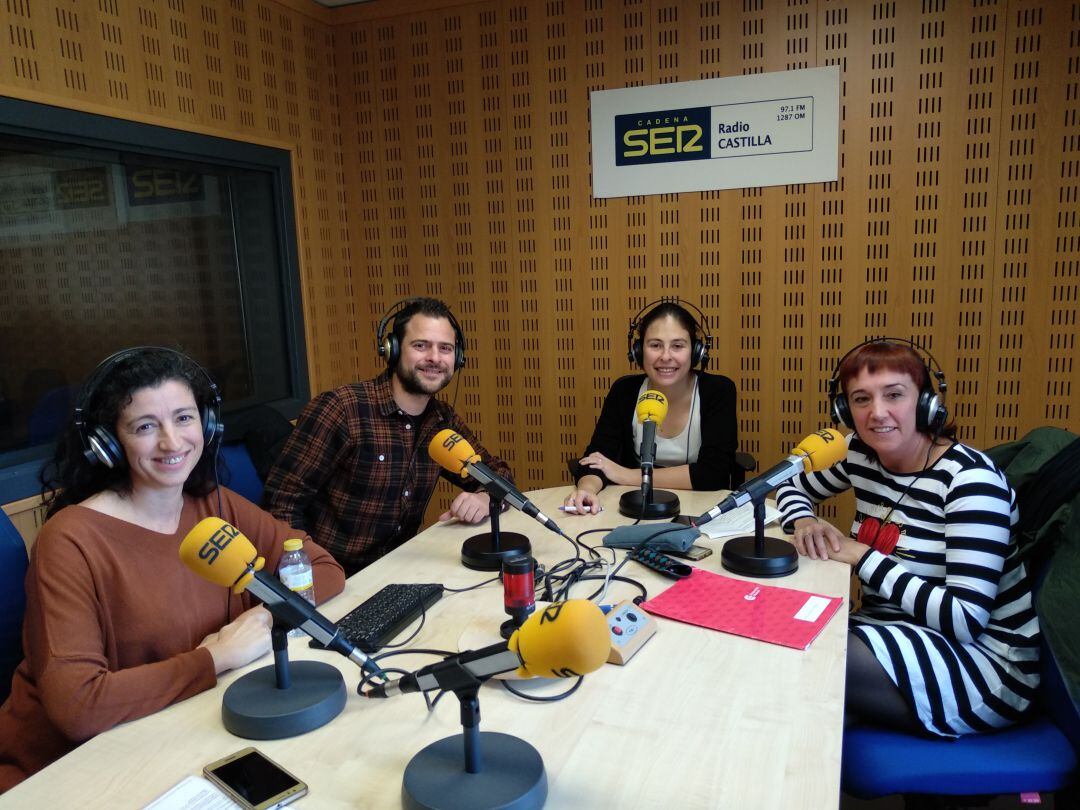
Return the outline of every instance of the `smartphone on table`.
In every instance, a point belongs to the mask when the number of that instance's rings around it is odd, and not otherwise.
[[[697,561],[709,556],[713,553],[712,549],[699,545],[692,545],[685,551],[667,549],[662,552],[668,556],[686,559],[693,561]]]
[[[222,789],[235,801],[247,810],[271,810],[282,807],[307,794],[308,786],[253,747],[248,747],[208,765],[204,769],[205,777]]]
[[[699,545],[692,545],[687,551],[669,550],[665,550],[665,554],[669,556],[678,557],[694,561],[700,560],[712,554],[712,549]],[[672,523],[688,526],[692,526],[692,516],[681,514],[672,519]]]

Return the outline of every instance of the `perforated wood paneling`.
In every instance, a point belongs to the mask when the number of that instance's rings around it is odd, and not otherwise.
[[[643,304],[663,294],[701,303],[716,341],[711,368],[737,381],[743,446],[767,466],[825,418],[824,385],[842,351],[868,337],[891,333],[923,342],[936,354],[948,375],[950,404],[965,440],[986,447],[1044,423],[1080,428],[1075,348],[1080,248],[1080,3],[1049,0],[878,0],[666,0],[376,2],[332,11],[291,3],[92,2],[50,3],[9,0],[0,12],[9,38],[0,65],[0,92],[287,144],[296,150],[299,220],[313,383],[316,390],[374,372],[373,327],[389,305],[407,294],[437,293],[453,304],[469,337],[471,359],[456,403],[491,447],[511,460],[520,483],[529,488],[566,481],[564,459],[586,443],[612,379],[629,370],[624,358],[626,324]],[[842,67],[840,177],[835,183],[597,201],[590,198],[589,90],[826,65]]]
[[[442,215],[470,220],[473,262],[467,273],[448,258],[442,262],[460,286],[443,290],[466,315],[480,354],[465,379],[467,410],[489,444],[513,459],[518,476],[528,487],[565,481],[564,457],[586,444],[607,387],[624,372],[625,324],[643,304],[664,294],[700,302],[716,340],[712,367],[738,382],[742,445],[767,465],[802,436],[826,422],[825,384],[841,354],[857,342],[878,335],[909,337],[927,346],[943,364],[962,438],[980,447],[1009,439],[1038,424],[1080,425],[1073,364],[1078,285],[1077,134],[1080,18],[1076,3],[813,0],[680,3],[591,1],[583,3],[466,2],[399,13],[381,4],[344,10],[339,18],[354,61],[380,57],[406,64],[372,40],[377,31],[399,48],[418,23],[477,43],[463,72],[448,63],[433,81],[480,115],[461,118],[450,98],[435,115],[444,145],[469,152],[468,177],[461,179],[452,156],[440,166],[459,206]],[[605,200],[592,200],[587,179],[589,90],[828,65],[842,67],[840,178],[827,184]],[[359,160],[347,183],[350,194],[377,194]],[[357,100],[382,92],[378,75],[361,81],[355,74],[349,93]],[[402,268],[412,291],[423,287],[425,263],[410,259]],[[422,152],[423,140],[406,133],[385,154]],[[423,185],[419,176],[404,179],[406,199],[414,198]],[[365,129],[346,122],[345,143],[362,141]],[[355,230],[352,253],[375,250]],[[388,110],[372,108],[370,115],[392,127]],[[373,318],[394,296],[371,300]],[[472,202],[482,183],[483,206]]]

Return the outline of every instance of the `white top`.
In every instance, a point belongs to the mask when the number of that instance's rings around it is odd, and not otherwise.
[[[700,397],[698,396],[697,379],[695,375],[692,403],[690,415],[681,432],[673,437],[663,437],[657,434],[655,442],[656,446],[655,462],[658,466],[671,467],[697,462],[702,442],[701,433]],[[634,438],[640,458],[640,449],[643,437],[642,423],[637,420],[636,409],[631,415]],[[643,381],[639,393],[639,397],[649,389],[649,380],[647,376]]]

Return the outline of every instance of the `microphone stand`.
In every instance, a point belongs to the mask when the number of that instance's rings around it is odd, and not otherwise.
[[[448,665],[441,676],[459,700],[462,734],[448,737],[426,746],[411,759],[403,774],[402,799],[405,809],[482,810],[513,807],[517,810],[529,810],[542,807],[547,797],[547,779],[542,757],[534,747],[520,738],[497,732],[480,732],[478,692],[482,682],[457,662]],[[463,753],[464,760],[460,771],[457,764]]]
[[[642,478],[640,491],[629,490],[620,497],[619,506],[620,514],[637,519],[651,519],[674,518],[680,513],[680,504],[678,496],[668,490],[653,490],[652,474],[655,456],[655,438],[646,430],[643,436],[641,452],[641,472]]]
[[[766,491],[751,497],[754,510],[754,535],[732,538],[724,544],[721,554],[721,561],[724,568],[735,573],[753,577],[766,578],[788,576],[798,569],[798,554],[793,544],[779,538],[764,536],[765,503]]]
[[[344,709],[347,691],[340,671],[334,666],[325,662],[305,660],[290,663],[288,655],[288,633],[295,625],[275,617],[271,632],[274,664],[246,673],[227,688],[223,697],[222,718],[225,728],[234,735],[248,739],[278,739],[295,736],[325,725]]]
[[[509,492],[507,483],[500,478],[493,479],[486,485],[489,495],[490,532],[479,533],[468,538],[463,544],[461,551],[461,561],[464,566],[473,570],[490,571],[501,570],[504,559],[525,555],[531,555],[531,543],[526,535],[515,532],[501,532],[499,521],[504,497]]]

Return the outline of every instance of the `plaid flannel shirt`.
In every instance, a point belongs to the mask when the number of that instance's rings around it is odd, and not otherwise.
[[[447,473],[429,456],[428,445],[437,432],[447,427],[461,434],[495,472],[510,479],[510,470],[504,461],[490,455],[449,405],[433,398],[421,416],[412,417],[402,411],[393,400],[389,372],[370,380],[348,385],[318,395],[305,407],[266,482],[264,505],[274,516],[307,533],[334,556],[351,575],[416,535],[440,474],[457,485],[474,491],[480,487],[476,482]]]

